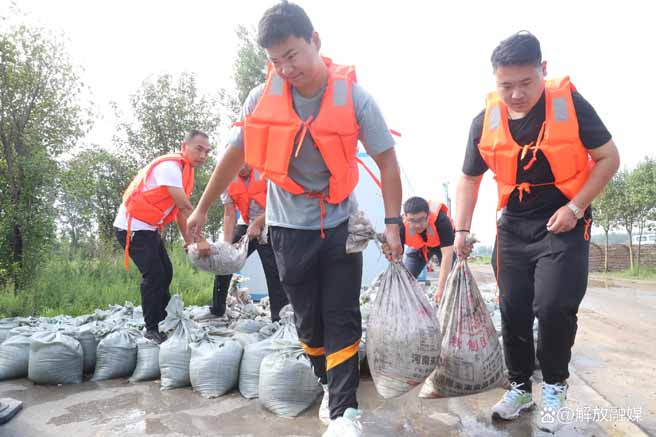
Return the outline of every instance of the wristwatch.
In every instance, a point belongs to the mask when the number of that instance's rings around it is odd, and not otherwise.
[[[403,220],[400,216],[398,217],[386,217],[384,220],[384,224],[394,224],[401,225],[403,224]]]
[[[584,210],[575,205],[573,202],[568,202],[567,206],[574,214],[577,220],[583,218],[584,214]]]

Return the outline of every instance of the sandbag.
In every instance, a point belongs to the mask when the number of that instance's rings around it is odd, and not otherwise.
[[[10,335],[10,331],[14,328],[18,326],[18,323],[14,322],[6,321],[2,320],[4,321],[0,321],[0,344],[2,344]]]
[[[281,311],[282,318],[280,324],[280,328],[268,339],[247,345],[244,349],[244,353],[241,362],[239,376],[239,390],[242,396],[247,399],[253,399],[258,397],[258,393],[261,363],[264,358],[275,351],[274,345],[273,341],[285,341],[296,344],[299,344],[297,333],[293,321],[293,312],[288,310]]]
[[[364,212],[360,210],[350,216],[348,223],[348,233],[346,243],[346,253],[356,253],[364,251],[367,247],[369,240],[375,240],[376,236],[376,233],[372,224],[366,216]]]
[[[502,349],[493,323],[481,294],[477,286],[466,260],[458,260],[447,280],[444,292],[438,312],[438,318],[444,335],[437,367],[427,379],[420,392],[419,396],[423,398],[438,398],[473,394],[497,387],[502,383],[504,377],[502,355]]]
[[[392,262],[384,273],[378,294],[371,305],[367,329],[366,352],[368,364],[376,389],[381,396],[387,399],[400,396],[422,383],[435,367],[439,356],[441,335],[437,320],[424,292],[413,276],[401,262]]]
[[[30,348],[30,337],[22,335],[14,335],[5,340],[0,346],[0,381],[5,380],[26,377],[28,374],[28,368]]]
[[[28,378],[35,383],[40,384],[75,384],[83,382],[83,351],[79,341],[60,332],[44,332],[33,335],[31,339],[28,368]]]
[[[83,351],[83,367],[84,373],[92,373],[96,364],[96,352],[98,344],[99,343],[96,337],[92,331],[87,329],[73,329],[75,330],[65,331],[66,334],[69,335],[79,341]]]
[[[129,379],[129,382],[133,383],[142,381],[155,380],[160,377],[159,359],[159,352],[160,348],[158,344],[148,339],[142,337],[137,340],[137,354],[136,365],[134,371]]]
[[[189,366],[191,357],[191,352],[190,343],[195,326],[194,322],[183,312],[184,306],[182,299],[179,295],[174,295],[170,300],[166,308],[167,316],[159,325],[159,331],[167,333],[168,337],[166,341],[160,345],[159,362],[161,377],[161,389],[165,390],[190,386]]]
[[[257,320],[243,319],[238,321],[234,324],[233,329],[238,332],[247,333],[254,333],[258,332],[267,325],[267,322],[262,320]]]
[[[249,333],[235,332],[232,338],[237,341],[241,344],[242,348],[246,348],[248,345],[262,341],[264,338],[260,336],[259,332]]]
[[[288,342],[273,341],[276,351],[266,356],[262,361],[260,369],[259,388],[259,401],[263,407],[275,414],[286,417],[293,417],[297,416],[311,406],[323,391],[312,369],[311,364],[300,345]]]
[[[237,385],[239,378],[239,371],[243,348],[240,343],[232,339],[219,341],[204,335],[200,340],[191,343],[190,379],[193,390],[199,392],[204,398],[212,398],[221,396],[227,393]]]
[[[99,342],[96,354],[96,366],[92,381],[98,381],[116,378],[128,377],[133,373],[136,366],[137,354],[137,345],[136,340],[140,334],[136,331],[127,329],[119,329],[109,334]]]
[[[199,255],[196,244],[193,244],[188,247],[188,257],[192,265],[200,270],[219,275],[227,275],[235,273],[242,269],[246,261],[248,254],[249,238],[245,234],[237,243],[232,244],[222,241],[218,241],[210,243],[210,256],[205,257]]]

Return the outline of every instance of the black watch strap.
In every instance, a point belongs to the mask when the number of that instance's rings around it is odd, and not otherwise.
[[[398,217],[386,217],[384,220],[384,224],[394,224],[401,225],[403,224],[403,220],[400,216]]]

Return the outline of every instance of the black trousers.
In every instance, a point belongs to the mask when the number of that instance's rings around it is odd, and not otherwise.
[[[130,244],[129,251],[130,256],[142,275],[140,287],[142,307],[146,329],[151,330],[158,330],[158,323],[166,318],[165,309],[170,299],[169,287],[172,280],[173,270],[171,262],[159,231],[134,231]],[[127,231],[115,228],[115,237],[125,250]]]
[[[537,352],[545,382],[551,384],[565,381],[569,376],[568,368],[577,328],[577,311],[587,289],[589,241],[584,240],[585,224],[583,219],[579,221],[574,229],[567,233],[553,234],[546,230],[546,219],[531,220],[508,217],[504,214],[498,222],[498,239],[493,252],[492,263],[499,284],[503,342],[510,382],[523,383],[527,390],[531,389],[531,378],[535,364],[535,353],[532,328],[535,316],[539,325]],[[497,264],[497,251],[500,256]]]
[[[423,255],[421,250],[418,250],[407,247],[403,262],[408,269],[416,279],[420,274],[426,265],[426,261]],[[434,256],[436,256],[439,264],[441,264],[442,258],[442,253],[440,247],[433,248],[429,248],[428,252],[428,256],[429,260]]]
[[[323,384],[328,384],[331,420],[341,416],[347,408],[357,408],[356,392],[359,384],[358,349],[362,332],[359,299],[362,276],[362,253],[346,254],[345,247],[348,230],[346,222],[337,227],[325,230],[325,239],[321,238],[320,230],[301,230],[278,227],[270,227],[270,237],[280,273],[281,281],[294,309],[296,328],[301,342],[312,363],[314,371]]]
[[[248,256],[257,251],[263,268],[267,284],[268,293],[270,298],[270,305],[272,321],[276,321],[280,320],[279,312],[289,302],[281,284],[275,257],[270,243],[265,244],[261,244],[256,240],[250,240],[248,250]],[[225,309],[225,305],[228,291],[232,275],[216,275],[214,280],[212,312],[216,314],[222,313]],[[237,242],[247,233],[248,225],[238,225],[235,229],[233,243]]]

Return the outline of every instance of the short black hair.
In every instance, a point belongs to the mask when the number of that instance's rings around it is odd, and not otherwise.
[[[491,57],[491,61],[494,71],[499,66],[530,65],[540,66],[542,59],[542,55],[539,41],[534,35],[527,31],[523,30],[518,32],[502,41],[499,44],[494,50]]]
[[[291,36],[305,39],[309,44],[310,42],[314,28],[307,14],[301,7],[296,4],[284,0],[267,10],[259,21],[257,41],[262,48],[269,48],[275,44],[286,40]]]
[[[404,213],[416,214],[421,212],[425,212],[428,214],[430,210],[428,202],[424,199],[420,197],[412,197],[407,199],[404,205]]]
[[[187,143],[191,142],[196,136],[200,136],[204,138],[209,140],[209,139],[208,135],[204,132],[200,130],[196,129],[191,129],[186,135],[183,142]]]

